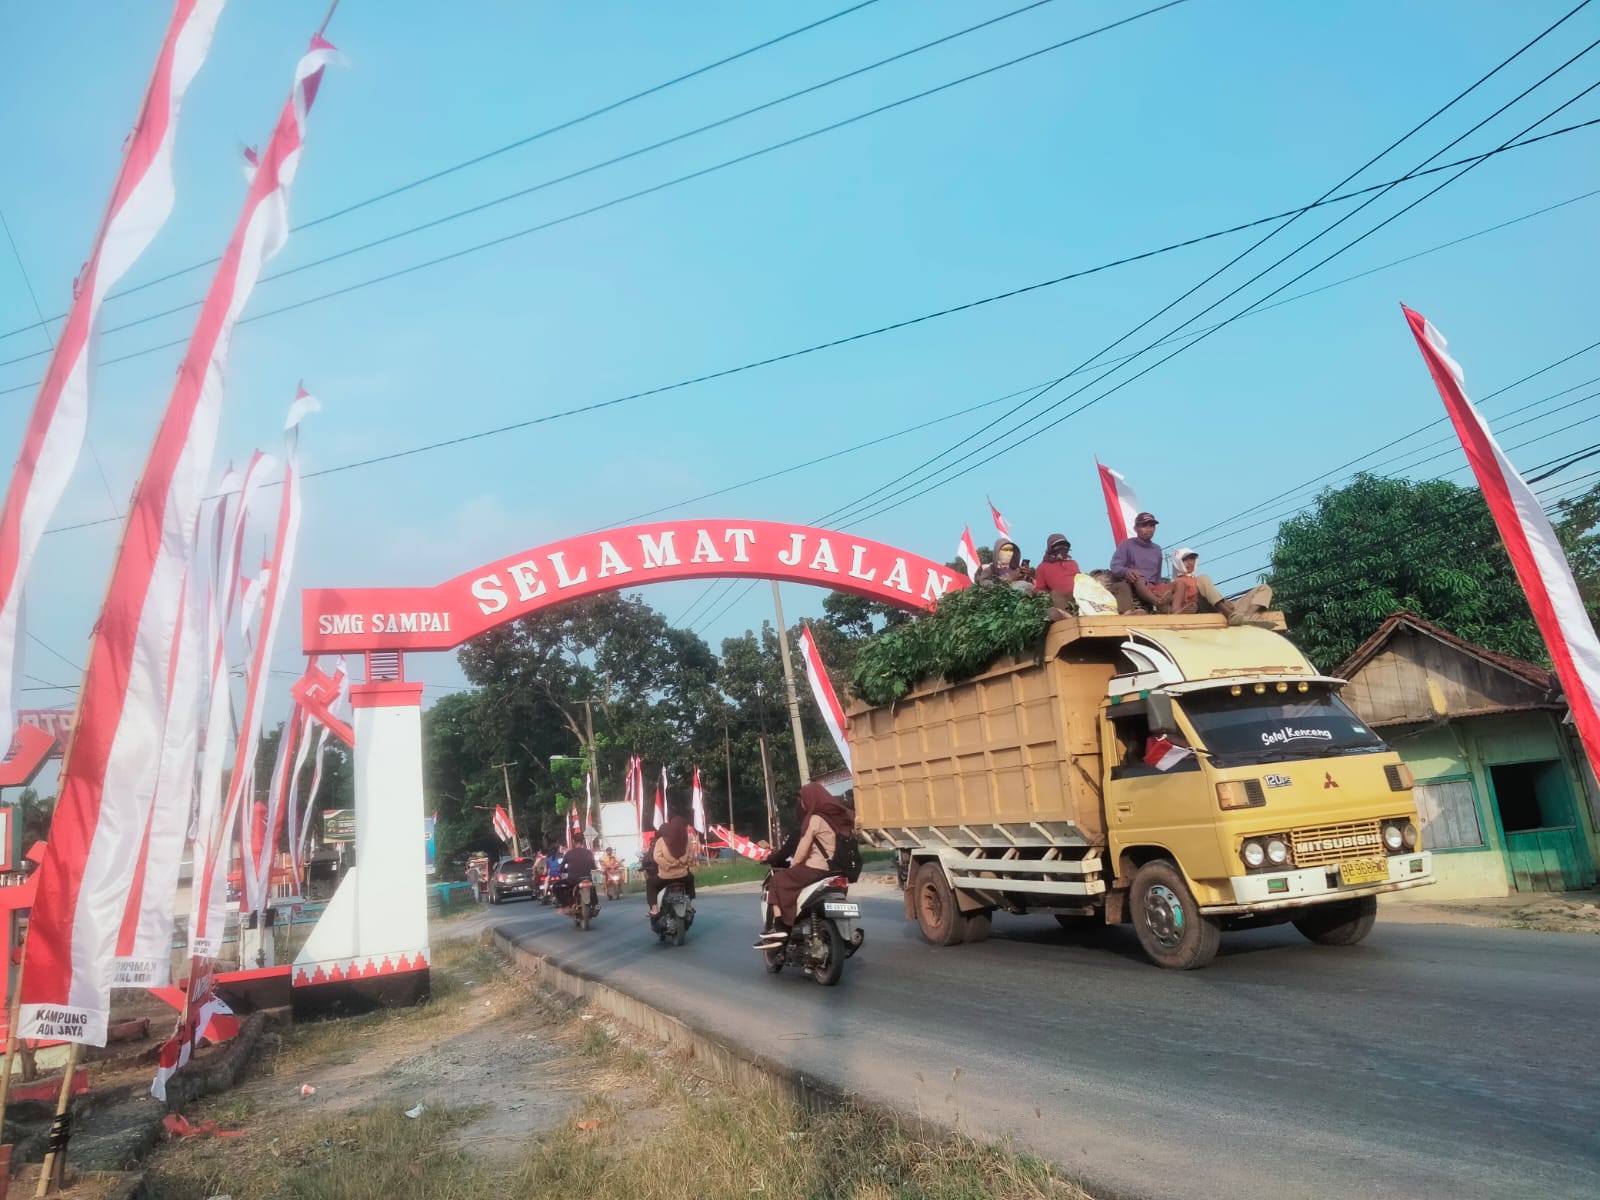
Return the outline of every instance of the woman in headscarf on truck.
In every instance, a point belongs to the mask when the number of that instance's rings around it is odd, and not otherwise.
[[[802,787],[799,798],[800,820],[798,841],[788,861],[775,868],[768,891],[770,925],[754,946],[759,949],[781,946],[787,941],[789,932],[797,917],[796,907],[800,893],[808,886],[833,874],[832,862],[841,839],[854,834],[854,816],[819,783],[811,782]],[[781,851],[769,861],[778,863]]]
[[[980,566],[974,580],[975,583],[997,583],[1020,588],[1026,587],[1033,578],[1033,570],[1024,564],[1019,546],[1011,539],[1002,537],[994,545],[990,561]]]

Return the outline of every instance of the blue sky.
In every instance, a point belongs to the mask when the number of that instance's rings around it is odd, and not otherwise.
[[[820,137],[445,264],[240,327],[217,465],[272,447],[298,379],[325,403],[302,433],[307,469],[328,468],[682,380],[990,295],[1313,201],[1573,5],[1561,3],[1195,0]],[[992,494],[1035,559],[1049,531],[1066,531],[1086,563],[1110,555],[1094,455],[1124,471],[1170,542],[1329,470],[1440,415],[1439,403],[1395,303],[1404,299],[1445,331],[1480,397],[1594,341],[1599,195],[1235,323],[1076,417],[923,495],[846,527],[944,559],[964,524],[991,540],[984,495]],[[1135,326],[1250,244],[1242,233],[895,332],[601,411],[308,481],[297,585],[431,584],[503,555],[659,508],[1056,378]],[[324,81],[292,205],[297,220],[317,218],[847,7],[848,3],[427,3],[343,0],[327,33],[350,60]],[[104,201],[169,9],[163,2],[0,4],[0,123],[8,142],[0,205],[45,314],[61,313]],[[296,234],[269,271],[293,267],[615,156],[1023,6],[1024,1],[881,0],[777,46],[468,169]],[[672,146],[259,287],[249,313],[262,313],[610,200],[896,100],[1149,8],[1155,0],[1053,0],[989,28]],[[263,139],[325,0],[232,1],[183,113],[177,149],[178,210],[125,287],[218,254],[244,193],[238,151]],[[1599,126],[1491,160],[1282,294],[1288,297],[1600,188]],[[846,505],[952,445],[978,446],[1008,402],[677,512],[809,521]],[[86,454],[56,524],[107,519],[136,481],[180,348],[104,367],[89,436],[107,481]],[[47,535],[30,584],[31,629],[72,663],[81,663],[118,533],[113,522]],[[1595,4],[1356,180],[1358,186],[1400,176],[1600,35]],[[1538,419],[1502,439],[1527,468],[1593,442],[1600,405],[1581,388],[1513,419]],[[1600,52],[1581,59],[1443,157],[1489,150],[1600,77]],[[1141,349],[1353,206],[1308,216],[1124,346]],[[1442,181],[1409,182],[1199,322],[1231,314]],[[739,586],[692,611],[688,622],[715,644],[771,615],[768,589]],[[1218,578],[1265,565],[1273,522],[1229,526],[1196,542]],[[0,365],[0,438],[14,456],[44,357]],[[207,276],[197,271],[107,304],[109,326],[197,300]],[[1600,374],[1596,351],[1486,403],[1489,419]],[[0,334],[37,320],[11,247],[0,244]],[[106,358],[186,337],[189,310],[104,337]],[[450,655],[410,663],[435,698],[461,679]],[[32,645],[26,670],[47,684],[75,684],[72,668]],[[703,588],[680,583],[647,594],[670,619],[688,610]],[[0,361],[45,349],[35,329],[0,339]],[[1596,91],[1541,129],[1600,117]],[[1466,475],[1450,445],[1413,473]],[[788,588],[787,617],[817,611],[821,593]],[[276,666],[297,669],[297,641],[287,628]],[[1150,355],[1055,412],[1057,416],[1155,358]],[[32,691],[28,701],[69,703],[68,691]]]

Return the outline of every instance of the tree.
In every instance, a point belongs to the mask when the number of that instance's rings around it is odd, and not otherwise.
[[[1548,665],[1544,645],[1481,492],[1443,480],[1413,481],[1362,474],[1346,487],[1322,493],[1313,509],[1280,525],[1268,580],[1288,621],[1291,638],[1324,670],[1335,670],[1393,611],[1409,610],[1466,639],[1485,647]],[[1600,505],[1578,503],[1561,515],[1558,530],[1566,543],[1593,617],[1600,549],[1591,531]]]

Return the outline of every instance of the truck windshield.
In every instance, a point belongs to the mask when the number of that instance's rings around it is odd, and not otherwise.
[[[1327,687],[1314,685],[1309,692],[1284,694],[1271,691],[1258,696],[1248,689],[1236,697],[1225,687],[1183,695],[1180,704],[1212,757],[1220,766],[1383,751],[1386,744],[1340,699]]]

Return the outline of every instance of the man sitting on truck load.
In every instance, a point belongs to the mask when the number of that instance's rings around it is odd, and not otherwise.
[[[1273,593],[1269,584],[1257,585],[1232,602],[1223,596],[1208,576],[1197,573],[1198,553],[1189,547],[1181,547],[1172,554],[1173,577],[1166,610],[1174,614],[1216,612],[1225,616],[1230,626],[1252,625],[1269,628],[1275,628],[1272,622],[1261,615],[1270,607]]]
[[[1119,611],[1123,614],[1160,611],[1169,587],[1162,580],[1163,555],[1161,547],[1152,540],[1159,521],[1150,512],[1140,512],[1135,519],[1135,536],[1125,539],[1117,545],[1110,563],[1110,571],[1113,582],[1112,590],[1118,601]]]
[[[1052,620],[1058,619],[1057,610],[1064,616],[1067,608],[1066,601],[1073,597],[1076,579],[1080,571],[1079,564],[1070,556],[1071,544],[1062,533],[1052,533],[1047,540],[1047,546],[1043,559],[1034,574],[1033,590],[1051,593]]]

